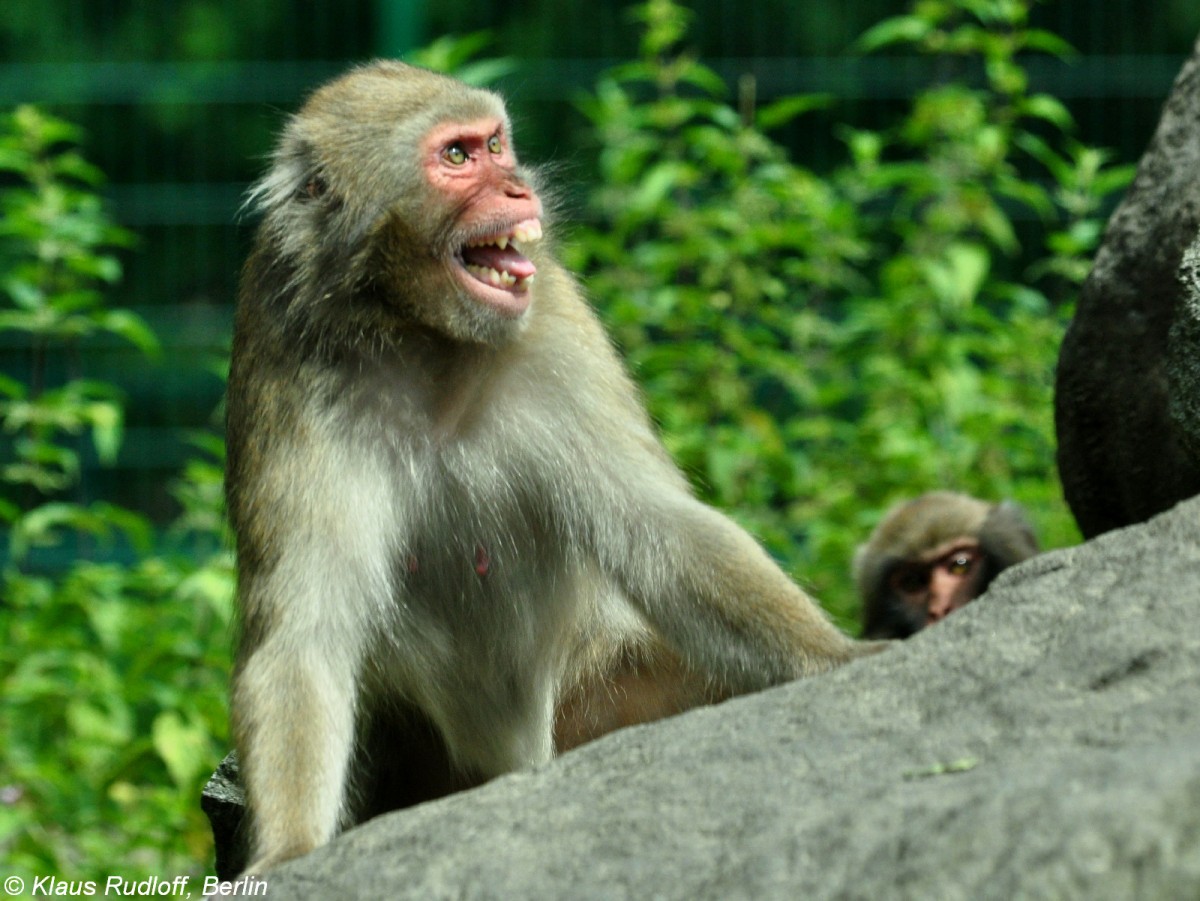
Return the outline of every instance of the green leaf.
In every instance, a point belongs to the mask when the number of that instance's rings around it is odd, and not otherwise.
[[[814,110],[827,108],[833,104],[833,95],[823,94],[793,96],[783,98],[761,108],[757,112],[755,118],[756,124],[762,131],[769,131],[789,123],[798,117]]]
[[[977,758],[969,756],[950,761],[913,769],[904,772],[903,777],[908,780],[969,772],[978,766],[981,761]]]
[[[77,180],[93,187],[101,186],[105,180],[103,173],[99,168],[88,162],[78,152],[69,152],[58,155],[54,160],[53,169],[57,175]]]
[[[112,284],[120,280],[122,273],[120,262],[114,257],[106,255],[90,254],[72,256],[68,262],[72,270],[80,275],[102,282]]]
[[[684,164],[674,161],[664,161],[653,166],[642,178],[635,193],[630,199],[634,206],[641,211],[649,211],[657,209],[674,188],[680,186],[688,169]]]
[[[949,247],[946,254],[957,300],[963,306],[969,305],[977,298],[988,274],[991,261],[990,255],[985,248],[977,244],[967,244],[957,243]]]
[[[869,29],[853,44],[853,51],[861,53],[871,53],[892,45],[905,43],[910,44],[921,43],[933,30],[932,24],[924,18],[910,15],[888,18]]]
[[[33,509],[18,519],[13,528],[10,549],[13,559],[20,559],[32,547],[53,543],[57,531],[67,527],[96,535],[103,534],[106,530],[105,524],[98,521],[81,505],[59,502],[50,502]]]
[[[131,737],[128,713],[116,698],[108,697],[109,703],[101,705],[84,700],[71,700],[67,706],[67,721],[74,735],[86,742],[99,746],[114,745],[119,746],[129,741]]]
[[[720,76],[713,70],[691,59],[686,59],[678,75],[680,82],[698,87],[711,97],[723,97],[727,92],[727,86]]]
[[[6,292],[16,305],[24,310],[39,310],[46,305],[46,294],[40,285],[30,280],[14,276],[4,281],[4,287]]]
[[[118,309],[105,311],[95,315],[94,320],[101,329],[123,338],[131,343],[148,356],[155,357],[160,353],[160,344],[157,336],[146,323],[144,319],[131,311]]]
[[[191,574],[181,582],[178,591],[178,598],[193,603],[202,602],[220,616],[223,622],[231,622],[233,614],[233,600],[236,584],[234,573],[231,567],[227,569],[206,568],[200,569]]]
[[[406,60],[415,65],[450,74],[471,85],[485,86],[516,70],[517,66],[515,59],[507,58],[473,59],[494,41],[491,32],[484,30],[464,35],[446,35],[419,49],[405,55]]]
[[[1106,169],[1097,175],[1093,186],[1094,193],[1099,197],[1105,197],[1112,193],[1123,190],[1129,186],[1137,172],[1137,164],[1127,164]]]
[[[182,789],[191,788],[200,776],[206,772],[211,763],[207,730],[193,723],[186,722],[176,711],[165,711],[155,718],[152,729],[152,738],[155,751],[163,761],[176,786]]]
[[[28,389],[25,384],[13,378],[0,374],[0,393],[8,398],[13,399],[23,400],[28,397]]]
[[[468,84],[481,87],[491,85],[519,70],[518,61],[514,58],[498,58],[467,63],[461,66],[454,73],[457,78]]]
[[[18,148],[0,146],[0,171],[8,171],[23,174],[29,171],[35,159],[27,152]]]
[[[1057,35],[1044,30],[1032,29],[1022,32],[1024,46],[1029,49],[1042,51],[1065,60],[1074,59],[1079,56],[1078,51],[1068,42]]]
[[[1043,94],[1037,94],[1027,98],[1019,105],[1019,109],[1022,114],[1049,122],[1064,131],[1071,131],[1074,127],[1074,120],[1064,104],[1056,98]]]
[[[116,462],[123,435],[123,414],[119,405],[109,402],[94,402],[87,407],[87,415],[92,424],[93,441],[100,459],[104,464],[111,465]]]

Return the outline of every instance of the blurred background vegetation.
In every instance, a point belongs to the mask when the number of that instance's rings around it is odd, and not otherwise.
[[[308,0],[5,0],[0,30],[0,338],[0,515],[6,524],[0,619],[0,846],[7,871],[75,879],[204,873],[211,849],[196,797],[225,748],[233,567],[221,515],[221,394],[237,273],[253,226],[238,209],[284,118],[310,89],[356,60],[403,55],[497,86],[510,98],[523,160],[552,168],[567,253],[635,371],[670,448],[704,496],[746,523],[847,628],[856,628],[848,560],[887,504],[937,486],[1022,501],[1049,547],[1077,541],[1054,473],[1051,387],[1056,348],[1103,225],[1151,133],[1172,80],[1200,29],[1200,8],[1190,0],[1035,3],[1029,0],[867,0],[854,4],[696,0],[692,2]]]

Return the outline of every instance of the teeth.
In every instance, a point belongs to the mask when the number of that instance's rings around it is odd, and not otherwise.
[[[513,239],[519,242],[533,242],[539,240],[542,236],[542,230],[539,220],[533,219],[519,224],[515,227],[512,235]]]
[[[511,234],[492,237],[479,238],[468,241],[466,246],[473,247],[496,246],[502,250],[507,248],[511,242],[532,242],[542,239],[542,229],[539,220],[531,219],[516,225]]]
[[[467,265],[465,268],[478,279],[495,287],[502,288],[511,288],[519,284],[524,287],[531,281],[532,277],[519,279],[509,273],[496,270],[491,268],[473,265]]]

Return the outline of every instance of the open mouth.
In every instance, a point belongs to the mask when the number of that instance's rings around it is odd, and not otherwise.
[[[504,232],[471,240],[461,248],[458,254],[463,269],[473,283],[493,291],[475,291],[485,302],[513,315],[519,315],[528,305],[527,293],[536,273],[535,265],[519,251],[518,245],[535,242],[543,236],[539,219],[523,220]],[[494,291],[503,292],[504,297],[498,297]]]

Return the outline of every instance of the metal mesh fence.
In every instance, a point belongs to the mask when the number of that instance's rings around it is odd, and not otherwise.
[[[626,3],[568,0],[516,0],[503,4],[350,0],[258,0],[195,0],[166,3],[151,0],[6,0],[0,19],[0,108],[33,102],[86,127],[86,154],[110,176],[107,191],[115,219],[138,234],[139,246],[125,255],[126,275],[113,300],[145,314],[164,342],[162,358],[148,362],[114,340],[87,346],[83,365],[89,376],[114,381],[127,393],[128,436],[115,469],[88,463],[83,491],[168,518],[173,508],[165,486],[190,453],[186,430],[219,425],[220,367],[228,341],[236,279],[252,225],[238,215],[244,188],[260,169],[280,121],[311,88],[355,60],[403,52],[437,35],[490,29],[493,52],[518,64],[502,87],[512,100],[526,159],[566,159],[568,174],[584,185],[588,179],[575,100],[605,68],[635,53],[637,32]],[[885,120],[930,74],[922,61],[903,57],[858,58],[843,52],[854,37],[880,18],[903,11],[901,3],[870,0],[831,12],[826,3],[711,1],[694,3],[693,37],[703,59],[733,85],[744,73],[754,75],[760,100],[793,93],[828,92],[840,100],[836,114],[870,126]],[[1039,61],[1030,64],[1036,86],[1065,100],[1078,120],[1081,141],[1114,148],[1119,160],[1135,160],[1150,137],[1161,103],[1200,26],[1200,11],[1191,0],[1170,0],[1147,8],[1140,0],[1096,1],[1038,5],[1035,20],[1080,48],[1071,62]],[[798,159],[820,171],[843,156],[833,130],[818,124],[788,135]],[[14,336],[0,333],[0,372],[20,377],[25,351]]]

